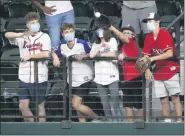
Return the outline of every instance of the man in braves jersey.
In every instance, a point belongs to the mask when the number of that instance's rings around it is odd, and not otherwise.
[[[181,90],[179,79],[179,75],[178,74],[180,70],[180,66],[178,62],[173,60],[166,60],[173,57],[177,55],[175,46],[172,37],[168,31],[160,28],[160,17],[158,14],[154,13],[150,13],[148,17],[149,18],[143,19],[143,23],[147,23],[147,28],[152,32],[147,35],[144,43],[143,54],[144,54],[143,60],[145,60],[144,58],[146,57],[150,57],[151,61],[155,62],[154,77],[154,86],[156,97],[161,99],[160,100],[162,105],[162,108],[163,114],[165,118],[165,122],[171,122],[170,115],[170,106],[168,100],[168,96],[171,96],[173,104],[174,104],[176,116],[178,116],[177,121],[180,122],[182,121],[182,107],[179,98],[179,94]],[[145,73],[145,77],[147,80],[151,80],[153,76],[152,77],[152,73],[148,68]]]
[[[20,88],[18,92],[19,98],[19,107],[21,112],[24,117],[24,121],[27,122],[34,122],[33,114],[29,108],[29,104],[30,98],[34,101],[37,99],[38,100],[38,104],[39,122],[44,122],[46,121],[45,116],[46,115],[44,106],[45,96],[48,78],[48,65],[47,67],[48,62],[44,60],[40,61],[38,61],[38,83],[35,82],[34,77],[34,61],[28,61],[31,59],[42,59],[47,58],[50,56],[51,46],[51,42],[50,37],[46,34],[40,31],[39,16],[36,12],[30,12],[25,17],[26,21],[26,25],[29,30],[27,32],[23,33],[7,32],[5,35],[7,39],[9,39],[10,43],[19,46],[20,55],[21,61],[19,66],[19,70]],[[38,87],[38,91],[36,92],[34,88],[34,87],[36,83]]]
[[[73,56],[79,61],[75,62],[76,61],[72,62],[72,94],[73,96],[72,101],[72,105],[73,107],[77,112],[78,117],[80,122],[84,122],[87,120],[82,116],[86,115],[92,117],[93,119],[97,119],[99,117],[87,106],[86,106],[82,103],[84,98],[88,95],[89,89],[89,83],[93,78],[93,63],[88,61],[85,61],[81,62],[81,60],[85,57],[89,57],[89,53],[91,49],[86,41],[75,38],[75,28],[73,24],[65,23],[64,23],[61,28],[61,33],[65,40],[61,42],[59,47],[56,51],[56,53],[52,53],[54,60],[59,58],[57,57],[59,56],[63,56],[67,58],[71,57],[69,56]],[[69,83],[69,72],[67,82]]]

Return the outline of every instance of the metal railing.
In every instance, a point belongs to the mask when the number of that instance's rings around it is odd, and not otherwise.
[[[54,114],[54,115],[46,115],[46,118],[50,121],[73,120],[77,120],[75,119],[79,116],[74,116],[74,109],[73,109],[71,104],[72,100],[72,65],[71,65],[73,61],[69,59],[69,68],[68,66],[69,72],[69,85],[67,89],[63,88],[58,88],[60,91],[60,89],[64,89],[63,93],[54,94],[49,94],[46,96],[55,96],[57,97],[53,97],[54,101],[50,101],[48,98],[46,101],[46,108],[47,114]],[[15,90],[13,92],[9,92],[5,89],[18,89],[20,88],[11,88],[11,84],[19,81],[2,81],[1,79],[1,92],[4,91],[1,95],[1,97],[6,101],[2,102],[1,100],[1,121],[8,120],[10,121],[11,118],[16,121],[21,121],[22,117],[20,114],[18,104],[18,98]],[[155,122],[154,120],[160,119],[163,117],[161,116],[152,116],[154,108],[153,110],[152,104],[154,103],[152,100],[152,84],[149,85],[149,92],[148,96],[146,96],[146,81],[143,77],[142,84],[142,95],[143,113],[143,117],[139,118],[140,117],[133,117],[136,119],[143,119],[145,122],[146,120],[147,111],[148,111],[148,118],[147,120],[150,122]],[[100,118],[104,119],[105,118],[103,111],[99,97],[99,96],[98,92],[96,88],[93,88],[93,92],[87,97],[89,98],[93,98],[93,95],[96,100],[98,99],[98,103],[97,101],[91,101],[91,100],[84,104],[90,105],[94,107],[93,111],[97,111],[100,116]],[[67,80],[67,76],[64,71],[66,71],[66,67],[64,65],[63,68],[64,76],[63,80],[57,80],[59,79],[52,81],[51,80],[47,83],[59,82],[58,83],[62,81],[66,82]],[[98,58],[92,59],[88,58],[85,60],[81,60],[84,61],[88,61],[107,60],[117,60],[117,58]],[[38,115],[38,102],[37,100],[31,104],[34,104],[36,108],[31,108],[36,111],[36,116],[33,117],[38,121],[39,116]],[[123,120],[130,118],[125,115],[124,111],[121,117],[115,117],[117,116],[111,117],[117,119],[121,119],[121,121],[125,121]],[[119,105],[123,105],[122,99],[122,95],[119,95],[120,97],[117,102]],[[38,71],[36,70],[34,71],[35,79],[37,82]],[[133,61],[137,59],[138,58],[127,58],[127,61]],[[6,73],[1,73],[1,78],[8,74]],[[37,83],[34,88],[37,93],[38,90]],[[6,103],[8,106],[8,104],[12,106],[12,108],[4,107],[4,104],[6,107]],[[54,104],[58,104],[62,107],[59,107],[55,108]],[[35,61],[35,67],[37,70],[37,62],[39,61]],[[6,87],[2,87],[4,83],[7,83]],[[181,58],[176,58],[182,60],[185,58],[183,57],[179,57]],[[1,64],[1,72],[3,72],[3,68]],[[49,69],[53,69],[53,66],[49,66]],[[0,63],[5,63],[9,60],[5,61],[5,60]],[[146,104],[148,103],[149,107],[147,109]],[[120,106],[120,109],[123,110],[123,106]],[[3,67],[6,69],[10,68],[11,69],[10,67]],[[13,67],[12,69],[16,68],[17,69],[19,68],[17,67]],[[54,100],[59,96],[58,100]],[[146,97],[150,100],[146,101]],[[14,112],[14,115],[11,115],[12,113],[10,112]],[[162,109],[156,109],[159,111]],[[60,113],[60,115],[56,115],[58,113]],[[10,79],[11,77],[13,75],[10,75]],[[50,106],[48,108],[48,105],[52,105]],[[60,100],[61,98],[64,100]],[[92,88],[87,88],[90,89]],[[174,118],[176,117],[171,117]]]
[[[19,88],[20,81],[18,78],[18,68],[19,60],[15,56],[9,60],[7,59],[1,59],[1,91],[0,100],[1,108],[0,112],[1,116],[1,121],[4,122],[10,121],[11,122],[19,122],[23,120],[23,116],[22,116],[20,111],[19,110],[19,99],[18,90],[20,93],[21,89],[22,88]],[[59,68],[54,68],[50,62],[48,67],[49,71],[48,75],[49,79],[47,85],[46,89],[45,100],[46,98],[45,105],[45,109],[47,113],[47,116],[43,117],[48,121],[61,121],[62,119],[66,119],[67,114],[66,110],[66,106],[67,100],[65,87],[66,83],[65,76],[66,78],[66,69],[65,65],[60,67],[60,70],[62,73],[58,71],[59,72],[55,71]],[[30,103],[30,110],[34,113],[34,117],[27,117],[30,118],[34,118],[37,123],[39,118],[38,110],[38,106],[39,102],[37,99],[38,95],[37,94],[40,88],[38,88],[38,84],[34,84],[33,90],[36,92],[35,98],[36,100],[31,100]],[[34,60],[34,79],[35,83],[38,83],[38,61],[40,60]],[[16,62],[16,64],[14,63],[12,62]]]

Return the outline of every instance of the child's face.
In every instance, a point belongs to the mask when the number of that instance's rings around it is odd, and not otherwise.
[[[128,30],[125,30],[121,33],[125,34],[123,35],[129,38],[134,38],[134,33],[132,31]]]

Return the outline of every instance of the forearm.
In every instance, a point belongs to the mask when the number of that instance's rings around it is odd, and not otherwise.
[[[89,55],[90,55],[90,58],[92,58],[96,57],[97,53],[99,52],[100,48],[96,48],[92,50],[91,51]]]
[[[151,61],[154,61],[167,59],[173,56],[173,51],[171,50],[169,50],[164,53],[156,56],[150,57]]]
[[[58,57],[56,53],[53,51],[52,50],[51,55],[54,59],[55,58]]]
[[[32,2],[35,6],[43,11],[44,7],[41,3],[36,0],[32,0]]]
[[[103,57],[117,57],[117,53],[115,52],[109,52],[107,53],[101,53],[100,56]]]
[[[129,43],[129,39],[125,36],[123,36],[125,35],[114,27],[112,25],[110,29],[114,34],[115,32],[115,34],[122,42]]]
[[[5,35],[6,38],[9,39],[19,38],[20,37],[20,33],[10,32],[6,32]]]
[[[50,52],[48,51],[44,51],[46,52],[37,53],[39,54],[34,54],[30,56],[30,59],[40,59],[49,58],[50,56]]]

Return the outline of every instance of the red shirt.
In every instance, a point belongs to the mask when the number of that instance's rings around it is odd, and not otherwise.
[[[128,81],[138,77],[141,76],[139,72],[137,70],[135,66],[135,62],[133,61],[125,61],[122,65],[123,73],[125,82],[126,81]],[[137,45],[134,39],[129,39],[129,43],[127,44],[123,44],[123,45],[120,52],[123,53],[124,51],[127,56],[128,57],[137,57],[139,56],[139,52],[137,46]]]
[[[143,54],[150,56],[154,56],[162,54],[166,51],[170,49],[174,50],[173,51],[173,55],[176,56],[176,49],[174,44],[173,39],[169,32],[167,30],[161,29],[160,28],[158,35],[156,39],[154,39],[153,33],[149,33],[146,37],[143,50]],[[155,80],[167,80],[174,76],[175,74],[176,73],[180,71],[180,66],[178,62],[177,61],[165,60],[158,60],[160,61],[156,61],[156,64],[154,72],[154,76]]]

